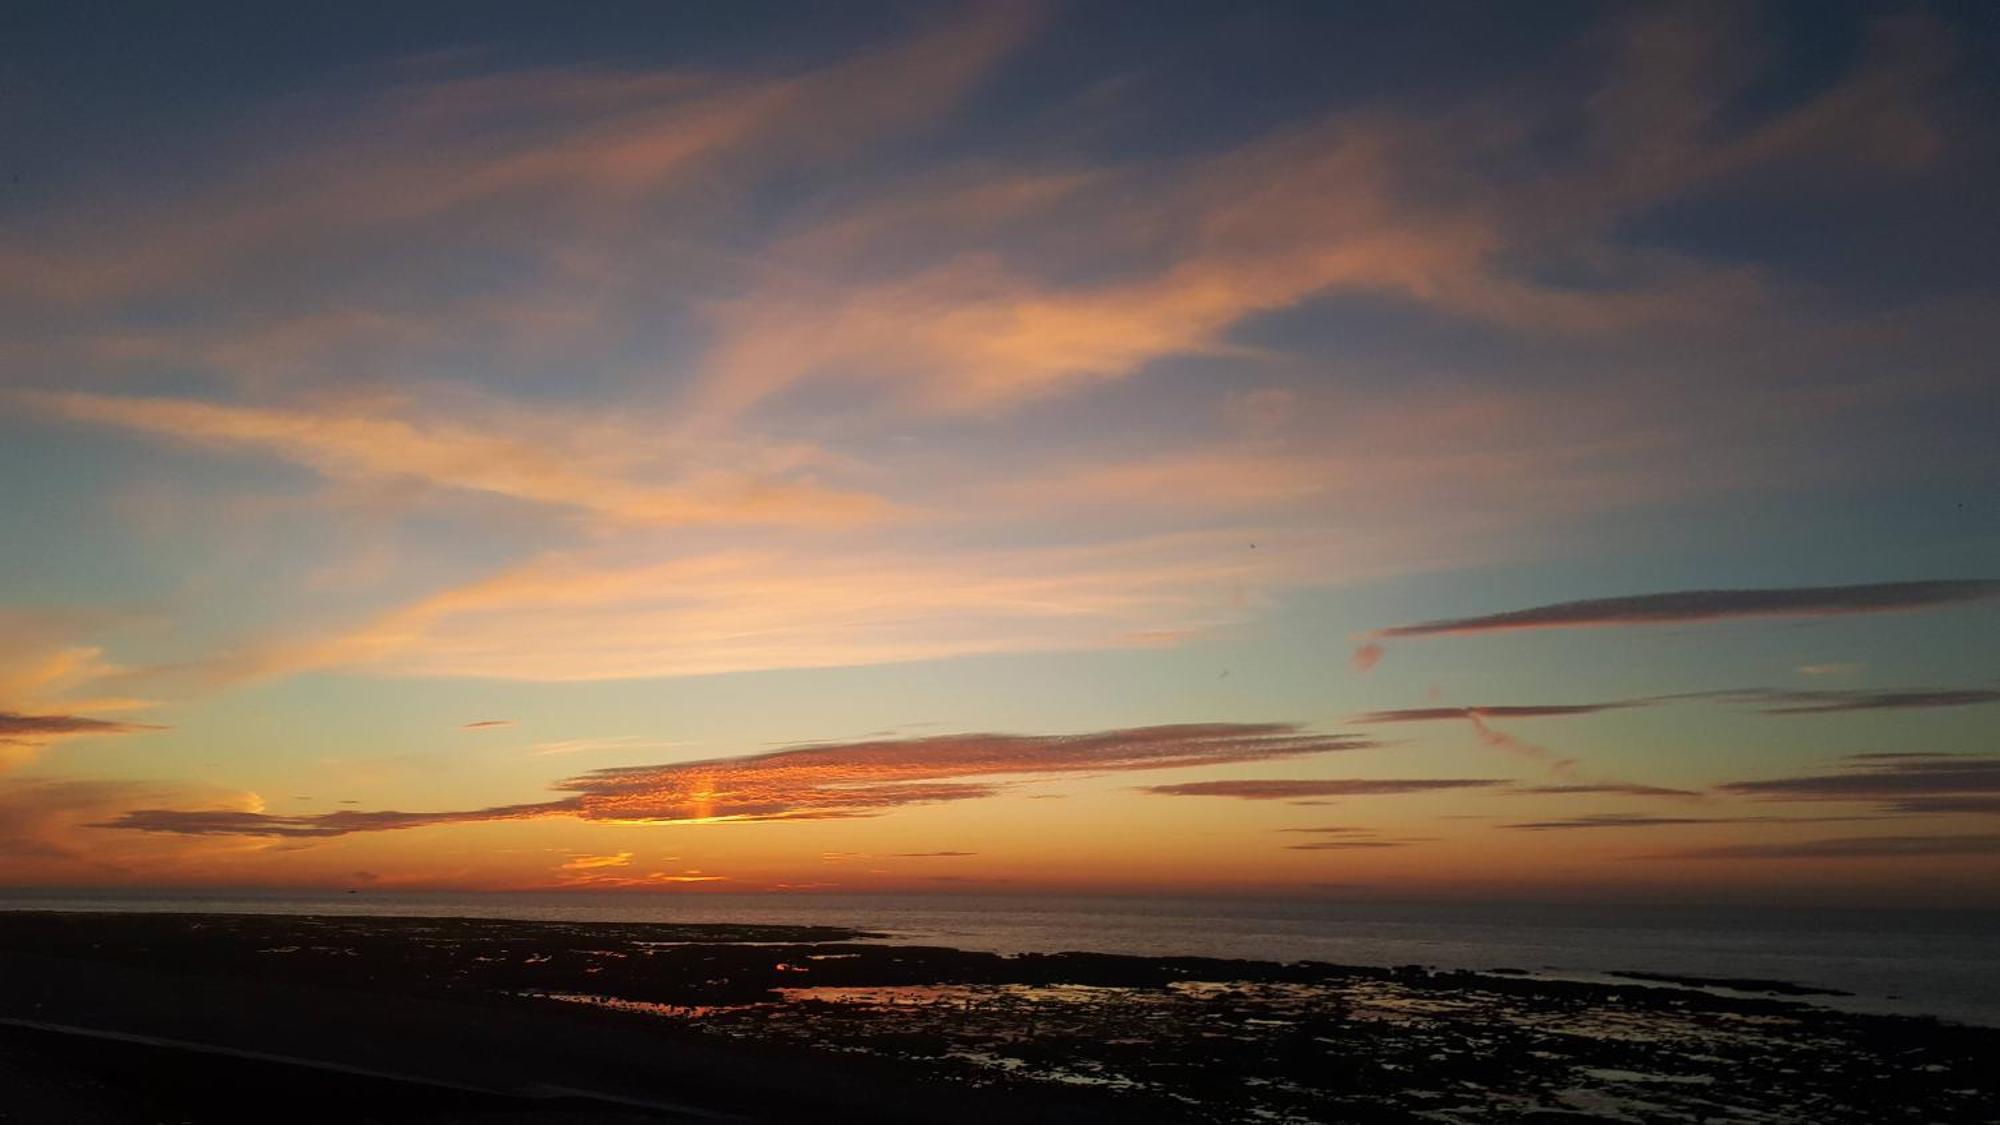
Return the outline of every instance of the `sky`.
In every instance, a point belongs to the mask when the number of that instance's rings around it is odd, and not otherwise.
[[[1175,894],[2000,906],[2000,317],[1999,19],[1990,5],[1049,3],[156,6],[9,5],[0,39],[0,886],[63,887]]]

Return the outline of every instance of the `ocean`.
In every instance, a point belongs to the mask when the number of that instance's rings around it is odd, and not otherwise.
[[[836,925],[886,932],[892,941],[1001,952],[1091,951],[1156,956],[1180,955],[1365,965],[1424,965],[1442,969],[1517,969],[1541,976],[1608,982],[1614,970],[1785,981],[1854,994],[1810,1001],[1852,1011],[1929,1016],[2000,1027],[2000,912],[1968,911],[1700,908],[1680,906],[1354,903],[1217,899],[996,896],[509,893],[141,893],[96,891],[0,892],[0,909],[160,911],[486,917],[546,921],[645,921]]]

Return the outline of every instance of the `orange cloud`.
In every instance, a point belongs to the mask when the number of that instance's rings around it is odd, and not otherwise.
[[[606,868],[616,868],[629,866],[635,853],[627,851],[609,855],[574,855],[560,865],[561,869],[568,872],[589,871]]]
[[[209,678],[224,681],[317,668],[354,667],[390,674],[471,676],[560,681],[886,663],[985,653],[1140,646],[1241,620],[1248,611],[1242,589],[1307,573],[1305,552],[1246,551],[1239,533],[1202,533],[1070,547],[1010,549],[960,554],[833,545],[823,549],[721,551],[639,566],[552,557],[413,602],[361,626],[315,639],[278,642],[219,657],[205,669]]]
[[[778,248],[772,280],[713,309],[723,338],[694,402],[697,413],[731,416],[811,378],[885,384],[920,411],[979,412],[1131,375],[1162,356],[1226,350],[1230,331],[1250,318],[1336,291],[1386,295],[1521,329],[1587,333],[1715,315],[1754,302],[1762,287],[1748,272],[1620,247],[1606,234],[1623,218],[1698,186],[1781,161],[1918,166],[1938,147],[1924,95],[1943,75],[1939,52],[1918,37],[1885,37],[1879,51],[1840,84],[1747,128],[1728,122],[1735,96],[1759,78],[1722,22],[1672,13],[1626,21],[1613,32],[1624,57],[1588,101],[1587,141],[1567,160],[1536,150],[1550,125],[1571,126],[1572,103],[1501,97],[1418,117],[1381,109],[1307,124],[1223,152],[1163,165],[1089,169],[1028,179],[1056,189],[1008,195],[1016,206],[992,212],[915,208],[893,194],[878,208],[926,231],[938,254],[910,263],[911,236],[865,238],[887,225],[863,209]],[[1520,261],[1548,256],[1551,244],[1609,282],[1583,288],[1537,282]],[[1064,278],[1080,244],[1125,269],[1086,284]],[[1869,144],[1848,145],[1842,123],[1866,122]],[[1023,228],[1019,207],[1039,208],[1042,225]],[[1530,177],[1494,171],[1516,162],[1536,168]]]
[[[596,770],[557,784],[575,796],[537,804],[437,813],[343,811],[313,816],[280,816],[257,811],[145,809],[128,811],[101,826],[178,834],[320,838],[442,824],[563,816],[603,822],[729,821],[835,819],[875,815],[902,806],[981,798],[999,793],[1003,778],[1184,768],[1292,758],[1373,746],[1363,738],[1307,732],[1285,723],[1238,724],[1216,723],[1148,727],[1074,735],[971,734],[819,745],[735,758]]]
[[[338,410],[281,410],[222,405],[198,401],[85,394],[19,392],[19,401],[68,419],[125,428],[204,446],[252,451],[302,464],[330,478],[404,480],[581,510],[621,522],[659,525],[760,523],[838,525],[885,516],[889,507],[875,498],[840,492],[803,480],[759,479],[748,475],[709,472],[694,480],[671,485],[643,484],[586,467],[590,459],[521,438],[500,435],[452,422],[414,423],[385,415]]]

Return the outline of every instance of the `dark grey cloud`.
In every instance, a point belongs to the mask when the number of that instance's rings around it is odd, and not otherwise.
[[[1630,813],[1599,813],[1567,818],[1504,824],[1498,827],[1526,830],[1568,830],[1752,823],[1821,823],[1863,821],[1883,818],[1868,816],[1789,817],[1761,816],[1689,817]]]
[[[1574,717],[1672,703],[1699,701],[1738,702],[1761,706],[1765,714],[1782,715],[1943,708],[2000,703],[2000,687],[1953,688],[1933,687],[1875,690],[1846,689],[1792,690],[1757,687],[1698,691],[1617,700],[1570,704],[1535,704],[1444,706],[1370,711],[1354,715],[1350,721],[1360,724],[1406,723],[1464,720],[1472,721]]]
[[[1648,704],[1651,700],[1631,700],[1598,703],[1553,705],[1506,705],[1420,708],[1373,711],[1354,716],[1352,721],[1365,724],[1462,720],[1475,718],[1496,719],[1562,717],[1593,714]]]
[[[1764,710],[1769,714],[1808,714],[1890,710],[1946,708],[2000,703],[2000,689],[1933,689],[1878,690],[1836,690],[1774,691],[1751,693],[1754,697],[1773,705]]]
[[[1964,796],[1926,796],[1894,800],[1883,806],[1887,811],[1906,814],[1977,815],[2000,815],[2000,794]]]
[[[1494,614],[1436,620],[1376,630],[1372,635],[1379,638],[1457,634],[1509,630],[1685,623],[1744,618],[1806,616],[1811,617],[1920,610],[2000,598],[2000,580],[1937,580],[1855,585],[1783,588],[1698,590],[1571,601]]]
[[[1743,844],[1696,848],[1645,857],[1665,859],[1852,859],[1944,857],[1978,855],[2000,855],[2000,834],[1973,834],[1952,836],[1906,836],[1850,837],[1779,843]]]
[[[1516,787],[1512,792],[1540,795],[1567,795],[1571,794],[1690,798],[1702,796],[1699,791],[1632,783],[1612,782],[1594,783],[1574,783]]]
[[[64,714],[33,714],[0,710],[0,742],[28,742],[83,735],[135,733],[141,731],[166,729],[158,725],[111,720]]]
[[[1501,785],[1503,779],[1256,779],[1195,782],[1143,787],[1146,793],[1168,796],[1210,796],[1257,800],[1290,800],[1315,797],[1382,795]]]
[[[1740,818],[1685,817],[1622,813],[1599,813],[1570,818],[1503,824],[1502,828],[1528,830],[1556,830],[1647,827],[1728,823],[1736,823]]]
[[[1717,787],[1718,792],[1748,798],[1773,801],[1829,801],[1872,802],[1888,811],[1915,813],[1988,812],[2000,795],[2000,755],[1903,755],[1873,754],[1850,758],[1846,768],[1835,772],[1731,782]]]

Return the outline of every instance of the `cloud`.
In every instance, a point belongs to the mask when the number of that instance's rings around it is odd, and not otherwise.
[[[868,815],[901,805],[978,798],[998,792],[997,777],[1185,768],[1284,759],[1373,746],[1366,738],[1305,732],[1293,724],[1215,724],[1146,727],[1078,735],[1039,736],[972,734],[808,746],[749,757],[598,770],[560,784],[581,794],[591,819],[672,820],[711,819],[795,819]]]
[[[1884,859],[2000,855],[2000,834],[1974,834],[1953,836],[1895,836],[1835,838],[1783,843],[1725,845],[1690,849],[1645,857],[1663,859]]]
[[[1765,709],[1766,714],[1809,714],[1869,711],[1943,708],[2000,703],[2000,689],[1914,689],[1875,691],[1776,691],[1757,693],[1762,700],[1776,705]]]
[[[1593,715],[1611,711],[1654,706],[1664,703],[1697,700],[1749,702],[1764,705],[1762,713],[1775,715],[1942,708],[2000,703],[2000,688],[1927,688],[1892,690],[1782,690],[1763,688],[1714,690],[1584,704],[1443,706],[1383,710],[1356,714],[1349,721],[1359,724],[1408,723],[1464,720],[1482,724],[1486,720],[1534,719]]]
[[[269,846],[269,841],[183,838],[175,841],[121,836],[94,830],[105,819],[141,803],[202,802],[214,807],[254,807],[261,803],[253,794],[230,794],[201,786],[147,781],[59,776],[0,779],[0,883],[15,885],[79,885],[109,881],[158,882],[163,879],[197,880],[214,876],[220,864],[258,853]]]
[[[992,797],[1006,784],[1001,778],[1188,768],[1294,758],[1375,745],[1355,736],[1308,732],[1287,723],[1232,724],[1214,723],[1144,727],[1074,735],[969,734],[814,745],[750,756],[597,770],[557,783],[572,796],[548,802],[452,812],[344,811],[312,816],[286,816],[231,810],[136,809],[103,823],[103,827],[192,835],[232,835],[313,838],[481,821],[565,817],[601,822],[643,822],[841,819],[876,815],[901,806]]]
[[[1928,152],[1920,93],[1940,69],[1923,51],[1886,52],[1783,111],[1744,118],[1730,93],[1754,89],[1755,70],[1734,65],[1744,34],[1666,18],[1618,37],[1618,62],[1587,100],[1586,141],[1557,157],[1544,142],[1579,126],[1574,99],[1481,94],[1449,109],[1430,104],[1400,112],[1386,101],[1253,138],[1230,151],[1040,176],[1058,189],[1010,194],[1012,206],[969,213],[894,194],[775,249],[771,280],[714,307],[719,343],[691,409],[699,413],[734,415],[811,379],[886,387],[917,412],[984,412],[1131,377],[1165,356],[1229,351],[1231,331],[1252,318],[1330,294],[1372,294],[1534,334],[1587,334],[1686,321],[1755,303],[1762,289],[1748,271],[1624,246],[1613,235],[1618,223],[1679,194],[1771,164],[1920,165]],[[1600,284],[1550,284],[1536,264],[1587,268]],[[1870,144],[1844,144],[1839,120],[1869,121]],[[1097,249],[1090,271],[1075,269],[1080,247]],[[856,237],[886,227],[899,239]]]
[[[1586,715],[1643,705],[1648,701],[1633,701],[1564,705],[1514,705],[1418,708],[1368,712],[1353,717],[1350,721],[1363,724],[1438,721],[1446,720],[1535,718]]]
[[[1877,754],[1852,757],[1846,770],[1834,773],[1758,779],[1726,783],[1716,787],[1717,792],[1758,800],[1870,802],[1888,811],[1915,813],[1986,812],[2000,797],[2000,755]]]
[[[1564,602],[1488,615],[1437,620],[1375,630],[1369,635],[1380,638],[1470,634],[1499,631],[1652,625],[1779,617],[1821,617],[1871,613],[1917,611],[2000,599],[2000,580],[1931,580],[1842,586],[1684,591]]]
[[[1865,664],[1858,662],[1835,662],[1815,664],[1801,665],[1796,670],[1799,675],[1809,677],[1839,677],[1857,674],[1865,668]]]
[[[897,858],[946,858],[969,857],[975,856],[980,853],[968,851],[933,851],[929,852],[917,852],[893,853]]]
[[[1353,779],[1285,779],[1226,780],[1182,783],[1143,787],[1146,793],[1167,796],[1207,796],[1259,800],[1292,800],[1300,798],[1402,794],[1500,785],[1506,783],[1500,779]]]
[[[1527,794],[1567,795],[1572,794],[1646,796],[1688,798],[1701,797],[1701,792],[1693,790],[1628,783],[1605,782],[1593,783],[1570,783],[1520,787],[1512,791]]]
[[[131,810],[90,826],[188,836],[231,836],[297,838],[328,838],[363,832],[409,829],[444,824],[527,819],[574,814],[578,807],[575,801],[549,802],[453,812],[343,811],[325,814],[293,816],[229,809],[179,809],[151,808]]]
[[[565,871],[586,871],[629,866],[634,856],[632,852],[626,851],[618,853],[605,855],[580,854],[572,856],[559,866]]]
[[[1573,776],[1577,759],[1557,754],[1543,746],[1491,728],[1479,714],[1471,714],[1466,716],[1476,735],[1483,744],[1505,751],[1527,760],[1543,764],[1555,776]]]
[[[357,244],[402,262],[412,229],[459,249],[482,242],[513,247],[532,260],[556,230],[571,235],[611,216],[637,218],[674,188],[693,187],[685,204],[702,202],[700,189],[841,161],[885,139],[917,131],[947,112],[1032,30],[1039,18],[1039,4],[990,3],[971,6],[889,44],[820,66],[761,74],[575,67],[521,69],[399,83],[336,107],[340,112],[287,130],[297,143],[269,144],[200,190],[145,207],[78,207],[39,226],[40,238],[0,241],[0,293],[10,292],[56,305],[113,302],[143,294],[248,284],[286,267],[320,273],[348,263]]]
[[[1402,847],[1435,839],[1431,837],[1413,837],[1399,838],[1382,836],[1376,829],[1345,826],[1330,826],[1281,829],[1282,832],[1317,835],[1330,838],[1285,846],[1289,850],[1318,851],[1364,850]]]
[[[1740,823],[1778,819],[1765,817],[1685,817],[1624,813],[1602,813],[1552,820],[1502,824],[1502,828],[1533,830],[1555,830],[1646,827]],[[1858,818],[1816,818],[1799,818],[1803,821],[1849,820]]]
[[[326,668],[357,668],[378,674],[558,681],[698,675],[782,668],[836,667],[997,653],[1156,646],[1245,618],[1244,588],[1305,572],[1305,558],[1245,550],[1240,533],[1197,532],[1067,546],[1004,548],[970,552],[832,546],[717,550],[643,564],[620,564],[594,554],[547,557],[404,604],[360,625],[318,636],[253,644],[207,661],[201,673],[217,683]]]
[[[504,727],[514,725],[515,720],[509,719],[501,720],[481,720],[468,722],[461,725],[461,729],[474,730]]]
[[[618,736],[584,737],[549,741],[532,744],[528,749],[531,754],[542,756],[609,750],[626,751],[672,747],[690,744],[671,740],[647,739],[632,735]]]
[[[1409,846],[1417,840],[1391,839],[1358,839],[1354,840],[1339,840],[1317,841],[1302,844],[1288,845],[1286,850],[1319,851],[1364,850],[1393,848]]]
[[[613,869],[624,865],[599,865],[582,868],[572,868],[566,863],[554,885],[563,888],[590,887],[604,889],[627,889],[722,882],[730,881],[730,877],[705,872],[699,869],[686,869],[677,872],[661,870],[632,874]]]
[[[1885,806],[1890,812],[1917,815],[1929,814],[1950,815],[2000,815],[2000,794],[1962,796],[1929,796],[1898,799]]]
[[[1374,630],[1368,636],[1372,645],[1382,639],[1529,630],[1643,626],[1786,617],[1826,617],[1874,613],[1919,611],[2000,599],[2000,580],[1930,580],[1842,586],[1684,591],[1564,602],[1487,615],[1442,619]]]
[[[27,714],[0,710],[0,742],[38,742],[74,736],[134,733],[144,731],[167,729],[159,725],[58,714]]]
[[[748,474],[707,471],[682,482],[659,484],[636,481],[590,463],[604,459],[561,446],[591,435],[553,431],[511,434],[473,425],[462,419],[410,421],[384,413],[379,405],[301,409],[256,408],[190,400],[25,391],[15,393],[16,402],[66,419],[119,427],[205,447],[254,452],[294,462],[334,480],[409,481],[582,511],[614,521],[639,525],[761,524],[846,525],[887,516],[890,506],[876,498],[833,490],[807,479],[775,479]]]

